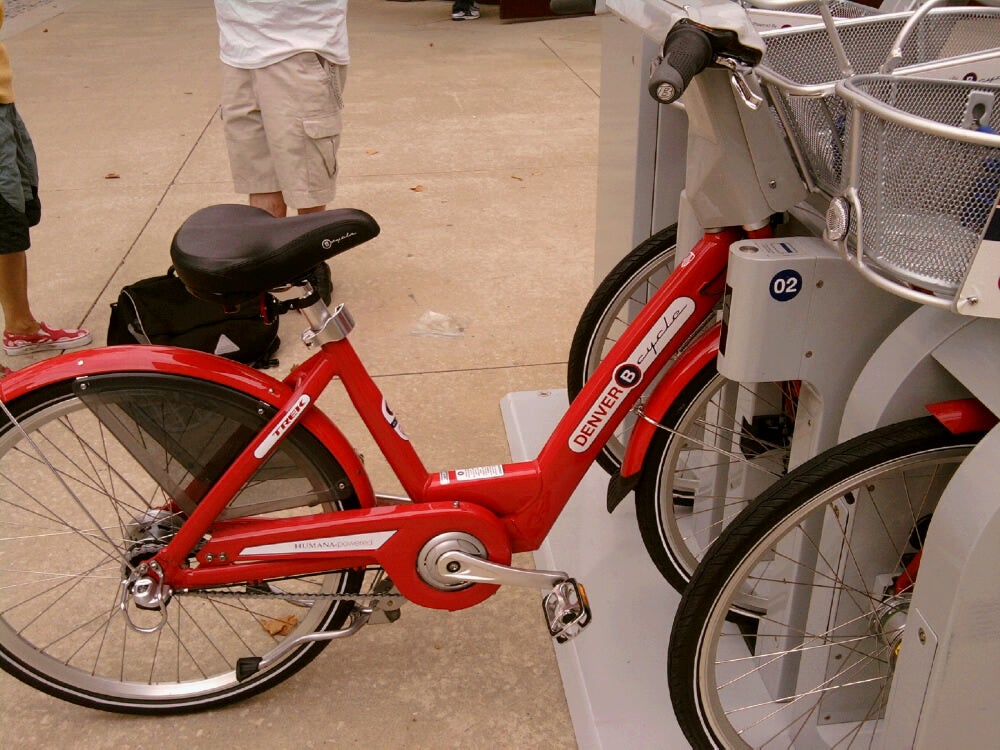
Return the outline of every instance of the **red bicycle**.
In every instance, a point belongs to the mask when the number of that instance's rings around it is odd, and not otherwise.
[[[0,562],[0,665],[20,679],[64,699],[101,709],[151,713],[207,707],[252,695],[283,680],[309,662],[330,639],[351,634],[379,613],[391,616],[405,599],[426,607],[455,610],[479,604],[504,583],[549,589],[544,606],[553,636],[565,641],[591,618],[583,589],[565,573],[510,568],[511,553],[537,549],[616,424],[722,296],[728,247],[740,234],[730,229],[706,237],[644,310],[567,412],[535,461],[429,473],[349,342],[352,319],[343,305],[331,311],[304,280],[316,264],[378,235],[378,224],[365,212],[344,209],[278,221],[248,206],[212,206],[196,213],[178,230],[172,250],[175,268],[191,290],[224,303],[259,295],[279,278],[290,282],[275,292],[281,312],[298,308],[310,325],[303,339],[317,351],[280,382],[263,373],[204,353],[165,347],[110,347],[45,361],[10,376],[2,382]],[[412,502],[380,506],[357,452],[314,403],[334,378],[339,379]]]

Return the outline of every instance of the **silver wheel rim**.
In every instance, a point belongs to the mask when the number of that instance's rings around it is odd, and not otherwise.
[[[883,463],[819,493],[759,541],[735,569],[720,592],[702,632],[695,666],[701,716],[712,734],[729,747],[835,747],[868,746],[881,719],[891,686],[892,671],[885,634],[876,632],[872,618],[884,606],[882,597],[853,581],[888,567],[884,560],[903,551],[902,527],[931,513],[948,478],[967,453],[968,447],[932,450]],[[787,620],[803,616],[801,609],[789,608],[794,618],[779,618],[767,604],[792,587],[796,570],[804,575],[794,589],[810,598],[798,636],[790,637]],[[753,600],[759,616],[756,636],[749,638],[725,618],[735,600],[746,601],[748,587],[758,596],[769,585],[773,595]],[[817,557],[807,565],[790,562],[786,550],[799,543]],[[905,496],[908,502],[898,505],[870,501],[873,492],[885,496],[891,489],[894,497]],[[773,566],[790,564],[794,572],[780,579]],[[828,625],[815,631],[807,625],[821,621],[825,613]],[[881,535],[888,540],[884,546],[865,544]],[[773,648],[783,633],[786,640],[785,649]],[[840,543],[840,553],[835,559],[830,553]],[[807,589],[809,577],[821,582]],[[810,672],[821,679],[807,682]],[[853,491],[853,504],[844,498]]]
[[[157,634],[141,634],[129,628],[118,606],[128,519],[168,502],[162,490],[135,464],[79,400],[71,396],[36,411],[20,423],[60,475],[44,464],[15,427],[0,436],[0,642],[9,655],[44,683],[81,695],[120,699],[123,703],[168,700],[175,705],[237,686],[234,661],[242,656],[266,656],[289,635],[312,632],[326,624],[333,602],[319,599],[314,607],[309,601],[220,596],[212,598],[175,594],[167,608],[167,623]],[[344,587],[346,576],[333,574],[296,581],[299,593],[336,593]],[[292,460],[306,472],[309,460],[292,447]],[[136,611],[131,615],[145,624],[161,615]],[[281,670],[298,652],[294,652],[274,669]],[[301,482],[320,483],[318,474]]]

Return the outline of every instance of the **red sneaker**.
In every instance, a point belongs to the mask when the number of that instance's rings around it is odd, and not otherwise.
[[[3,346],[6,353],[10,356],[24,355],[40,351],[70,349],[90,343],[92,339],[90,332],[85,329],[55,329],[42,322],[38,332],[33,334],[16,334],[5,331],[3,337]]]

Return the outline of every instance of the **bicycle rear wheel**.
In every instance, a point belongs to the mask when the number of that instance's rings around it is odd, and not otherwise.
[[[6,406],[16,422],[0,413],[0,667],[21,680],[60,699],[99,709],[135,713],[168,713],[213,707],[255,694],[288,678],[314,658],[327,642],[312,642],[283,654],[277,651],[285,638],[343,627],[354,602],[324,595],[350,595],[360,590],[364,571],[336,571],[297,579],[197,592],[175,592],[163,612],[120,607],[124,579],[168,542],[212,482],[273,414],[274,408],[240,391],[189,378],[150,374],[114,374],[61,383],[30,393]],[[312,514],[357,507],[357,499],[343,469],[318,440],[298,425],[228,506],[226,517]],[[266,657],[276,655],[275,663],[240,682],[234,667],[241,657]]]
[[[931,417],[884,428],[859,437],[818,456],[787,475],[736,518],[707,553],[681,601],[671,632],[668,663],[669,690],[677,719],[694,748],[791,747],[870,747],[883,719],[897,658],[907,658],[898,648],[908,612],[910,589],[897,583],[912,574],[936,505],[951,476],[982,435],[953,436]],[[737,604],[754,615],[727,622],[732,607]]]

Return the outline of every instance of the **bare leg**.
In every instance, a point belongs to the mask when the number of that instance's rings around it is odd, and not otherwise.
[[[279,192],[268,193],[250,194],[249,199],[249,205],[266,210],[273,216],[280,218],[287,216],[288,212],[288,208],[283,198],[283,193]],[[299,215],[310,213],[318,212],[326,210],[326,205],[316,206],[296,209]]]
[[[326,210],[326,205],[320,205],[322,206],[317,206],[305,208],[300,208],[296,210],[299,215],[305,214],[319,212]]]
[[[0,255],[0,306],[2,306],[5,323],[5,330],[18,334],[32,334],[39,330],[40,324],[33,315],[30,309],[27,290],[27,264],[25,251]]]
[[[249,199],[249,205],[266,210],[274,217],[281,218],[287,216],[287,208],[281,192],[268,193],[250,194]]]

